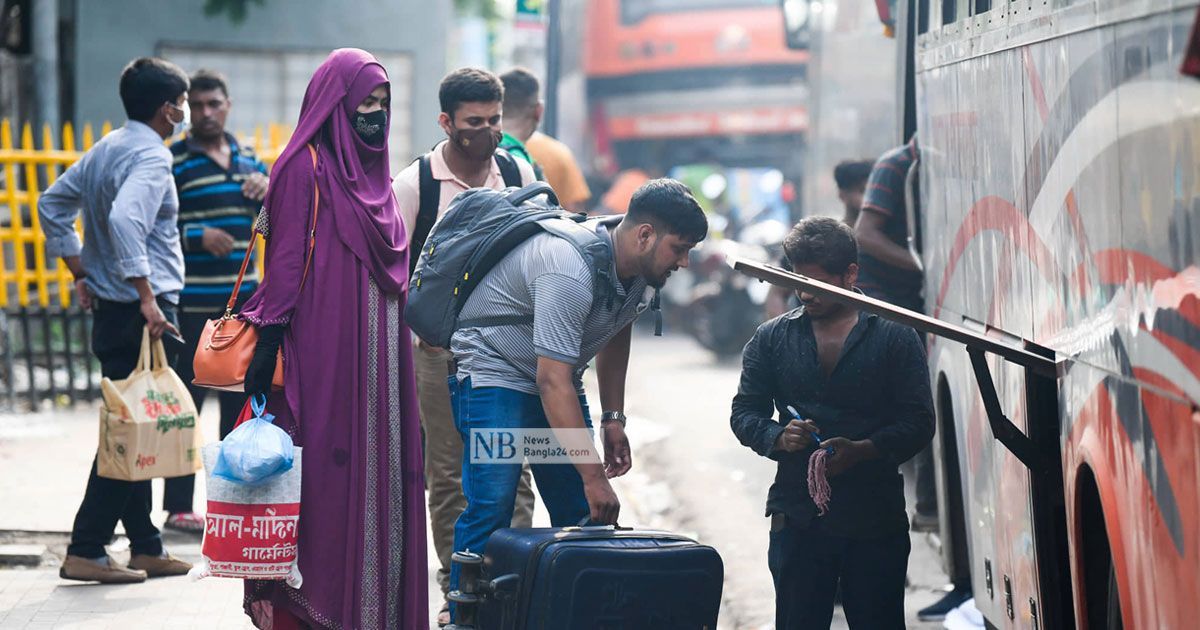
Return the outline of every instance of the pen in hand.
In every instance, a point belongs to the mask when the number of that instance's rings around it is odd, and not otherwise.
[[[786,408],[792,415],[795,419],[800,421],[804,421],[801,415],[798,411],[794,406],[788,405]],[[810,433],[816,445],[820,446],[822,439],[817,432]]]

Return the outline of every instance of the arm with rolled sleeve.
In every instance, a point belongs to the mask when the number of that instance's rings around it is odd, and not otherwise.
[[[919,335],[912,328],[904,328],[891,340],[888,351],[889,381],[886,387],[887,399],[893,401],[888,409],[893,419],[869,437],[882,459],[898,464],[908,461],[932,440],[934,433],[934,412],[925,351]]]
[[[764,457],[777,459],[774,445],[785,428],[773,419],[774,397],[771,387],[773,380],[769,363],[769,329],[764,326],[759,328],[744,349],[742,370],[738,390],[732,402],[731,428],[741,443]]]
[[[46,251],[49,256],[64,258],[79,256],[82,249],[82,243],[75,229],[75,222],[80,213],[81,191],[81,167],[79,162],[68,169],[39,197],[37,208],[41,227],[46,237]]]
[[[117,258],[115,262],[122,278],[126,280],[149,277],[151,273],[146,240],[153,228],[165,196],[173,190],[174,182],[171,172],[171,156],[164,150],[160,153],[156,151],[139,155],[119,189],[109,215],[108,227]]]

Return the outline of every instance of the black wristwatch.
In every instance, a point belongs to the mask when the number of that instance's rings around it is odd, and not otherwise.
[[[624,428],[626,425],[627,419],[625,414],[621,411],[606,411],[602,413],[601,424],[611,421],[618,421]]]

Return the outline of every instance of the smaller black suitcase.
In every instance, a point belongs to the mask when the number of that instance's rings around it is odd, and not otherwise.
[[[723,563],[716,550],[684,536],[661,531],[605,527],[502,529],[491,535],[484,559],[472,554],[455,554],[455,561],[461,564],[460,590],[450,595],[457,603],[456,628],[488,630],[712,630],[716,628],[723,585]]]

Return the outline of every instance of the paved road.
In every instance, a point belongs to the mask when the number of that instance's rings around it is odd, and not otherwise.
[[[729,403],[737,384],[738,365],[716,365],[708,354],[684,338],[637,337],[628,382],[629,431],[635,458],[635,470],[613,484],[623,503],[622,524],[664,528],[688,533],[717,548],[725,560],[727,577],[720,628],[755,629],[771,627],[774,595],[766,566],[767,522],[761,515],[766,490],[773,475],[773,464],[741,446],[728,429]],[[245,628],[249,625],[240,612],[241,586],[238,581],[211,579],[193,583],[182,577],[132,586],[88,586],[59,580],[53,557],[39,570],[0,570],[0,628],[107,628],[148,627]],[[59,411],[21,416],[0,416],[0,502],[21,509],[0,509],[0,542],[24,542],[13,530],[37,531],[55,554],[63,554],[67,531],[79,501],[95,444],[96,410],[84,407],[71,412]],[[944,582],[937,558],[924,537],[914,537],[908,608],[913,611],[938,597],[935,589]],[[190,560],[199,560],[199,540],[172,535],[168,540],[172,551]],[[215,438],[215,409],[210,409],[200,422],[210,440]],[[203,479],[197,486],[197,507],[204,508]],[[432,613],[441,603],[434,585],[430,596]],[[938,624],[919,624],[911,614],[909,628],[937,628]],[[540,504],[534,524],[549,524]],[[119,542],[113,554],[122,559],[127,552]]]
[[[766,493],[774,474],[774,463],[743,447],[732,434],[728,423],[731,399],[736,390],[740,363],[717,364],[707,352],[685,337],[635,337],[627,390],[629,425],[640,489],[634,496],[642,513],[655,514],[656,524],[688,532],[717,548],[726,562],[726,580],[721,627],[744,629],[772,628],[774,592],[766,564],[769,522],[762,515]],[[928,536],[914,534],[910,570],[910,585],[906,602],[909,628],[941,628],[940,624],[922,624],[916,620],[915,611],[936,600],[946,579]],[[839,609],[834,628],[846,628]]]

